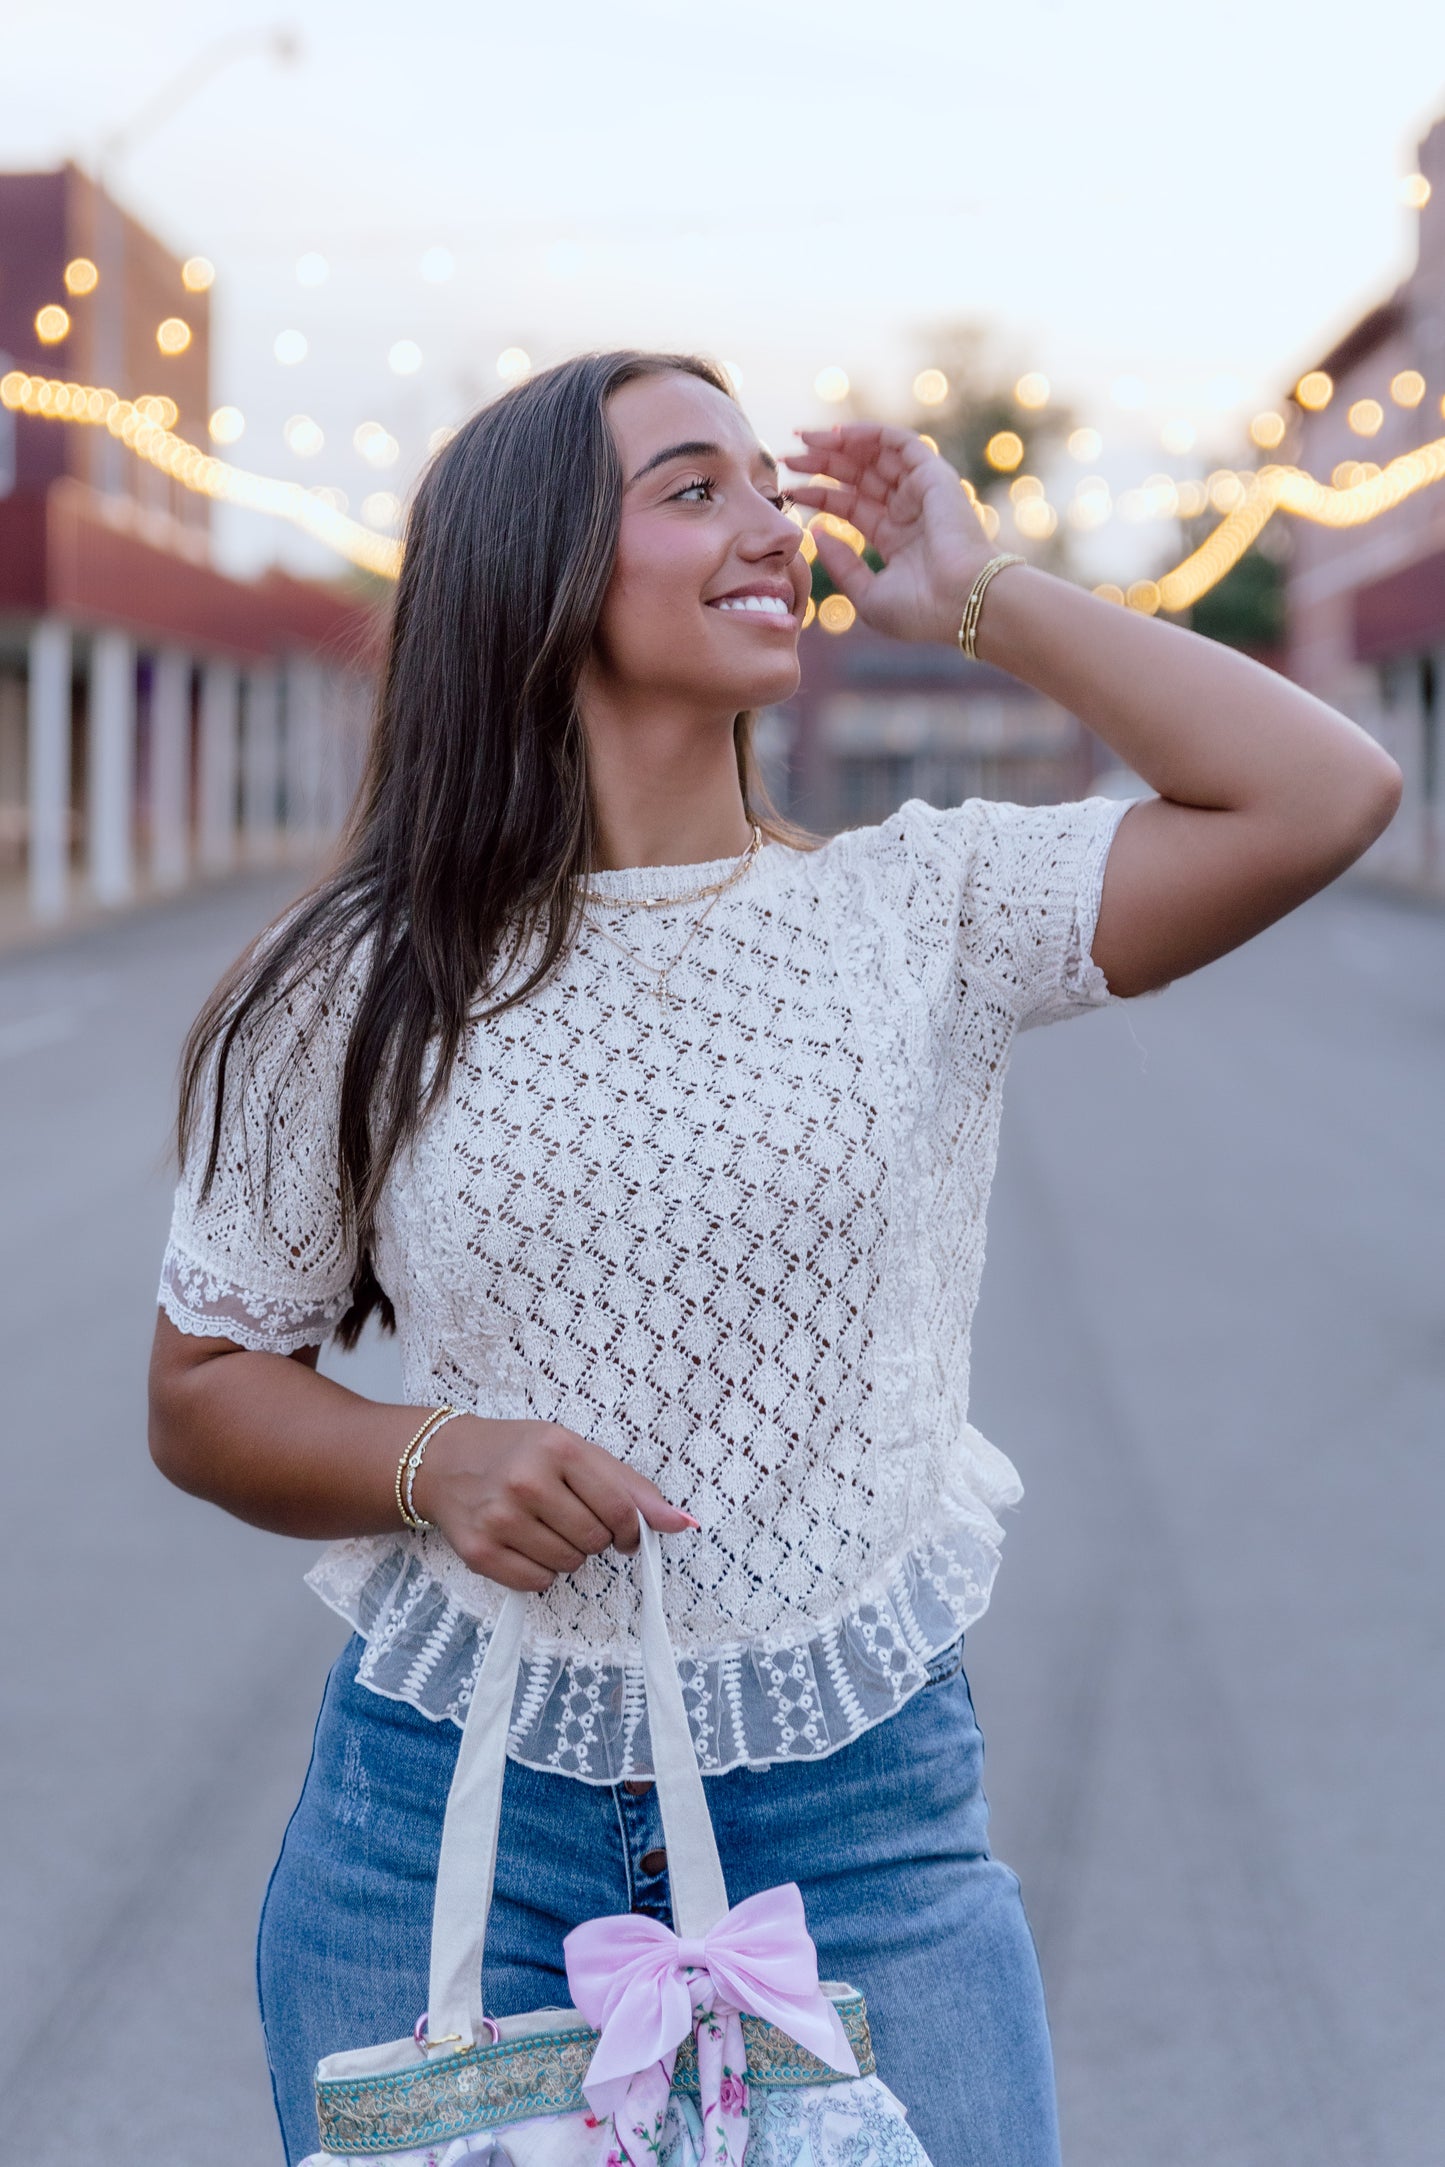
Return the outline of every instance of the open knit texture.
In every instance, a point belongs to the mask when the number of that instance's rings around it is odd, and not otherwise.
[[[395,1305],[408,1400],[566,1425],[624,1458],[703,1525],[665,1544],[666,1607],[703,1771],[828,1754],[895,1710],[925,1681],[928,1663],[986,1608],[1003,1538],[997,1513],[1022,1495],[1015,1467],[967,1422],[970,1345],[1006,1068],[1015,1032],[1113,1001],[1090,953],[1105,861],[1125,803],[1096,798],[1036,809],[973,799],[948,811],[913,800],[882,825],[845,832],[811,853],[772,844],[717,902],[658,1001],[653,979],[588,926],[558,971],[519,1007],[472,1026],[446,1096],[388,1182],[378,1230],[377,1273]],[[342,1233],[336,1168],[338,1073],[356,987],[356,967],[326,994],[299,994],[261,1031],[250,1085],[228,1085],[220,1167],[203,1203],[194,1166],[179,1187],[159,1299],[179,1328],[281,1353],[322,1342],[347,1306],[354,1265]],[[527,1764],[602,1783],[651,1774],[631,1562],[604,1553],[536,1599],[508,1749]],[[465,1567],[440,1534],[392,1534],[334,1543],[307,1579],[364,1637],[363,1682],[434,1717],[461,1721],[502,1591]],[[628,910],[627,897],[686,893],[730,870],[729,862],[593,874],[591,920],[659,964],[680,948],[701,906]],[[278,1112],[267,1181],[266,1104]]]

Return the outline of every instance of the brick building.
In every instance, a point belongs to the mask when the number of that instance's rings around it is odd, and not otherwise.
[[[1289,675],[1369,728],[1399,762],[1405,775],[1405,797],[1399,817],[1364,862],[1377,875],[1432,891],[1445,889],[1445,786],[1442,782],[1442,733],[1445,729],[1445,483],[1443,479],[1423,487],[1392,509],[1355,527],[1331,528],[1298,519],[1288,573]],[[1431,190],[1419,214],[1416,264],[1394,292],[1369,310],[1316,364],[1333,386],[1325,406],[1299,411],[1297,463],[1321,481],[1354,463],[1384,468],[1395,458],[1445,436],[1445,119],[1433,126],[1419,147],[1418,169]]]
[[[357,781],[367,713],[373,610],[350,591],[273,572],[253,583],[229,577],[211,562],[210,501],[139,459],[108,430],[5,409],[0,421],[0,923],[58,919],[84,903],[112,906],[246,863],[314,853],[337,828]],[[164,402],[169,427],[203,445],[210,408],[209,302],[205,266],[185,266],[74,165],[50,173],[0,174],[0,378],[22,373]]]

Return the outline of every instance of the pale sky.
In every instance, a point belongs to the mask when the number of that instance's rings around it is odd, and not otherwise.
[[[117,162],[114,192],[180,252],[214,260],[214,396],[246,413],[238,463],[346,491],[354,512],[370,489],[407,487],[430,433],[498,389],[496,355],[515,344],[541,363],[598,343],[698,347],[737,365],[745,404],[765,439],[781,449],[794,422],[830,416],[811,388],[821,367],[843,367],[863,407],[899,412],[937,324],[969,316],[991,322],[1009,359],[1040,370],[1106,438],[1099,466],[1118,490],[1154,471],[1196,472],[1243,453],[1245,424],[1411,266],[1414,220],[1399,196],[1420,135],[1445,107],[1445,6],[1426,0],[1364,10],[1340,0],[1216,0],[1207,8],[922,0],[696,7],[674,0],[559,0],[528,6],[307,0],[274,18],[243,4],[68,4],[9,11],[0,84],[0,162],[12,168],[95,161],[100,145],[212,39],[283,20],[302,48],[289,67],[257,51],[234,61]],[[231,561],[325,562],[274,527],[229,514]],[[1115,523],[1090,542],[1095,576],[1132,575],[1141,541]],[[352,449],[353,429],[369,419],[400,439],[402,459],[378,475]],[[299,412],[319,423],[326,445],[308,460],[286,449],[283,424]],[[1194,422],[1198,453],[1171,459],[1158,442],[1168,419]],[[285,368],[272,350],[283,329],[306,334],[306,360]],[[398,378],[387,357],[399,339],[421,347],[419,373]],[[419,269],[427,249],[451,252],[453,275],[430,284]],[[1143,405],[1121,410],[1111,392],[1121,375],[1143,379]],[[295,265],[311,252],[326,258],[326,282],[303,287]]]

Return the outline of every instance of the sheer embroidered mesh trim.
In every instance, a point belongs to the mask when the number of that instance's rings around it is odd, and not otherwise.
[[[1022,1494],[1014,1468],[967,1423],[969,1346],[1006,1068],[1016,1031],[1111,1001],[1090,951],[1108,849],[1127,804],[1094,799],[1035,808],[976,801],[945,811],[912,800],[882,826],[845,833],[810,854],[771,845],[717,904],[670,980],[671,1003],[592,928],[536,995],[468,1033],[447,1096],[388,1185],[378,1227],[377,1272],[395,1303],[408,1400],[559,1423],[606,1444],[702,1521],[702,1532],[668,1543],[667,1603],[702,1764],[709,1769],[827,1753],[895,1710],[922,1682],[928,1660],[984,1610],[998,1563],[999,1510]],[[321,1336],[344,1307],[351,1274],[335,1194],[335,1094],[350,995],[346,988],[298,1002],[269,1029],[251,1088],[228,1095],[223,1163],[205,1204],[181,1184],[162,1299],[179,1324],[285,1352]],[[604,1554],[540,1597],[511,1743],[518,1758],[596,1781],[649,1773],[635,1666],[635,1593],[630,1563]],[[362,1678],[440,1719],[463,1711],[499,1595],[433,1535],[416,1542],[399,1532],[331,1549],[310,1581],[369,1641]],[[694,920],[691,910],[626,911],[629,894],[685,893],[720,864],[595,875],[600,924],[655,961],[675,953]],[[282,1121],[269,1189],[256,1180],[259,1126],[270,1093]]]

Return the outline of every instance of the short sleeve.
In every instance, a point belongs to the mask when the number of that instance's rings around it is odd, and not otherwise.
[[[356,982],[349,972],[332,988],[305,981],[240,1035],[227,1064],[218,1158],[209,1187],[202,1193],[214,1100],[214,1063],[201,1099],[196,1130],[177,1189],[157,1300],[183,1333],[229,1338],[248,1350],[288,1354],[325,1341],[350,1304],[354,1267],[343,1224],[338,1167],[339,1087]]]
[[[898,817],[910,823],[917,846],[927,850],[952,919],[956,964],[965,978],[986,980],[1020,1029],[1058,1020],[1118,1001],[1091,955],[1107,859],[1118,825],[1132,801],[1095,797],[1038,807],[976,799],[944,812],[913,800]]]

